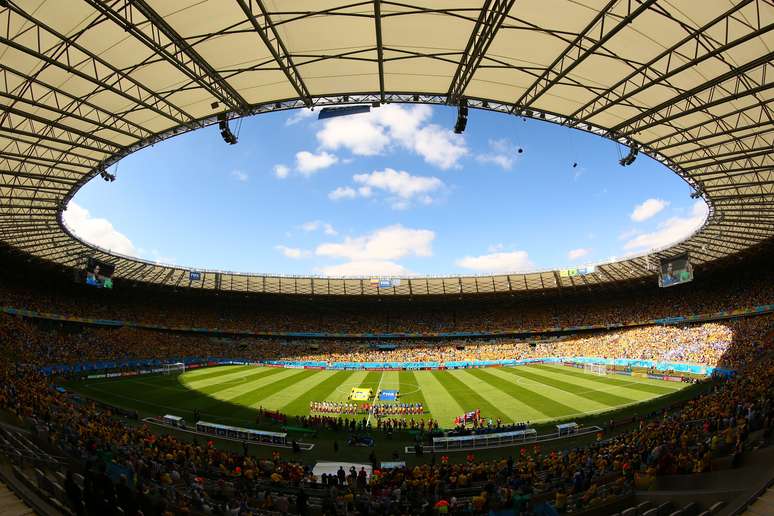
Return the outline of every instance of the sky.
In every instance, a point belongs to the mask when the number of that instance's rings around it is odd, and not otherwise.
[[[157,262],[196,268],[259,273],[341,276],[398,276],[522,272],[597,264],[661,247],[686,238],[703,224],[708,210],[703,201],[690,199],[691,188],[664,166],[641,154],[631,166],[621,167],[617,160],[629,150],[604,138],[542,121],[471,109],[466,130],[461,136],[452,132],[457,113],[453,107],[388,104],[362,114],[317,121],[318,112],[302,110],[264,114],[230,123],[240,142],[232,147],[221,139],[217,125],[181,135],[131,154],[109,170],[118,177],[110,184],[96,177],[78,192],[63,215],[66,224],[82,239],[119,253]]]

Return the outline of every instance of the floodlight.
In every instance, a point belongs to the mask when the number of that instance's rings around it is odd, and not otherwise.
[[[635,145],[631,145],[630,149],[628,154],[619,160],[619,164],[622,166],[628,166],[634,163],[639,152],[639,148]]]

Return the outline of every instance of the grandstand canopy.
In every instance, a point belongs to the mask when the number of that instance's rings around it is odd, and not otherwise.
[[[769,0],[580,0],[453,0],[344,2],[329,0],[8,0],[0,2],[0,241],[22,252],[66,266],[81,267],[89,255],[114,264],[116,278],[182,287],[289,294],[406,295],[502,292],[599,284],[653,276],[657,259],[687,252],[696,265],[733,255],[774,235],[774,93],[774,4]],[[283,277],[203,270],[200,281],[191,281],[190,270],[117,255],[78,240],[62,223],[62,211],[80,187],[126,155],[175,135],[218,122],[218,115],[231,118],[308,106],[389,102],[455,104],[463,97],[471,107],[554,122],[633,145],[681,175],[710,206],[710,217],[701,229],[682,243],[647,255],[598,266],[594,273],[574,276],[552,271],[508,275],[403,279],[398,286],[379,289],[366,278]]]

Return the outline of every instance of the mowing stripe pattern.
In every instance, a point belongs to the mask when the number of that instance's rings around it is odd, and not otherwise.
[[[281,411],[291,416],[309,414],[310,401],[345,401],[353,387],[395,389],[401,392],[400,401],[406,403],[421,402],[426,414],[411,416],[415,419],[433,417],[444,427],[453,426],[453,419],[465,412],[480,409],[484,418],[501,419],[504,423],[528,420],[534,422],[573,418],[626,406],[678,391],[686,385],[636,377],[599,376],[559,365],[531,365],[527,366],[440,371],[343,371],[290,369],[250,366],[222,366],[188,371],[182,374],[85,381],[73,385],[74,390],[103,401],[151,415],[175,414],[191,422],[195,408],[205,420],[241,426],[254,426],[258,407]]]

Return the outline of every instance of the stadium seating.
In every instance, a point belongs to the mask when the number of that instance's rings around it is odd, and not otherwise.
[[[416,297],[409,302],[401,298],[326,299],[324,303],[306,296],[286,297],[230,295],[227,291],[218,293],[177,290],[149,290],[141,287],[121,288],[119,284],[110,294],[72,283],[72,273],[49,272],[0,250],[0,306],[42,311],[63,316],[188,328],[217,328],[219,332],[331,332],[340,333],[389,332],[520,331],[592,325],[604,328],[611,325],[636,324],[679,315],[706,314],[765,305],[774,301],[774,270],[768,265],[774,256],[768,248],[740,269],[735,261],[696,282],[673,289],[660,289],[654,284],[623,285],[620,290],[605,291],[601,296],[584,290],[527,292],[508,296],[446,296]]]
[[[744,488],[722,491],[708,480],[727,472],[741,480],[758,457],[764,458],[774,430],[774,350],[772,346],[774,316],[766,315],[685,325],[647,325],[539,340],[532,346],[515,338],[450,338],[445,342],[399,339],[392,350],[373,349],[367,340],[307,340],[289,345],[287,337],[211,338],[195,333],[173,333],[138,327],[105,327],[47,319],[0,315],[0,352],[11,359],[0,364],[0,409],[11,426],[0,424],[0,450],[13,465],[12,478],[52,513],[99,513],[107,506],[119,507],[127,515],[142,507],[144,514],[162,514],[165,510],[192,513],[248,511],[287,514],[299,504],[312,511],[327,513],[367,507],[370,513],[416,512],[417,507],[443,501],[455,506],[451,512],[499,510],[514,504],[582,514],[685,514],[716,513],[737,505]],[[357,478],[324,485],[312,475],[310,465],[284,460],[262,460],[203,443],[192,443],[141,425],[128,424],[112,408],[79,400],[54,388],[51,377],[39,374],[43,366],[109,361],[115,367],[129,360],[179,360],[195,356],[232,357],[236,354],[256,360],[374,361],[397,360],[495,360],[502,357],[591,356],[675,361],[737,369],[736,378],[718,382],[712,391],[664,413],[629,421],[592,445],[547,453],[530,448],[510,460],[466,460],[463,454],[445,462],[379,471],[363,486]],[[58,314],[102,315],[104,307],[94,311],[76,295],[68,304],[61,297],[44,302],[14,285],[5,301]],[[491,327],[504,327],[514,319],[498,322],[496,311],[476,313]],[[715,489],[714,499],[689,488],[692,478]],[[757,287],[743,291],[745,296],[758,292],[755,303],[769,301],[769,289]],[[707,309],[724,308],[715,297],[701,305]],[[146,319],[136,306],[121,314]],[[406,328],[426,327],[411,320]],[[646,319],[665,312],[643,312]]]

